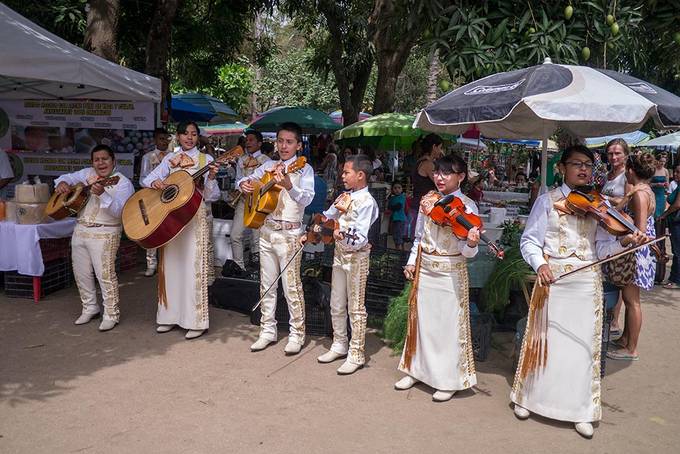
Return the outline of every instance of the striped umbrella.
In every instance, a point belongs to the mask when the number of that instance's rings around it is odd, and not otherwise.
[[[209,136],[220,135],[241,135],[248,126],[240,122],[236,122],[232,123],[217,124],[205,126],[201,128],[201,132],[205,135]]]
[[[588,67],[552,64],[549,57],[544,64],[514,71],[495,74],[458,88],[432,103],[418,114],[414,126],[436,132],[461,133],[475,124],[484,137],[528,139],[548,139],[559,127],[581,138],[623,133],[637,130],[651,118],[659,128],[680,128],[680,97],[651,84],[619,72]],[[545,144],[542,156],[542,183],[545,187],[547,155]]]

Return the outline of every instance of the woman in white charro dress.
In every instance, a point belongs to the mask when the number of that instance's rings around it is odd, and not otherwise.
[[[185,337],[191,339],[201,336],[209,326],[208,303],[208,287],[214,279],[212,252],[210,241],[212,218],[209,202],[219,200],[220,190],[215,178],[218,169],[218,165],[211,165],[210,171],[202,181],[203,206],[199,209],[194,217],[176,237],[159,250],[159,296],[157,318],[157,333],[169,332],[176,325],[188,330]],[[177,138],[180,145],[180,149],[166,156],[160,164],[142,181],[144,186],[160,189],[164,187],[163,181],[171,173],[182,170],[192,174],[213,161],[212,156],[200,152],[197,148],[199,129],[195,122],[179,123],[177,130]]]
[[[464,160],[456,155],[448,155],[435,162],[434,179],[439,193],[433,191],[422,197],[415,230],[415,239],[405,272],[407,279],[414,280],[415,299],[410,298],[408,331],[398,370],[408,374],[395,384],[396,390],[406,390],[420,381],[435,389],[432,400],[442,402],[451,399],[457,391],[470,388],[476,384],[476,379],[469,320],[469,289],[466,259],[474,257],[478,251],[479,232],[476,228],[470,229],[467,240],[458,240],[453,234],[451,228],[435,225],[428,215],[434,204],[440,197],[453,193],[463,201],[470,212],[477,213],[477,208],[473,201],[461,193],[460,186],[467,174],[467,166]]]
[[[538,197],[531,211],[520,245],[524,259],[537,273],[537,286],[534,290],[535,297],[541,285],[548,286],[548,295],[544,302],[545,323],[540,323],[541,316],[533,298],[519,362],[511,394],[515,415],[521,419],[527,419],[532,411],[548,418],[575,423],[576,432],[589,439],[593,435],[592,422],[601,420],[600,368],[603,308],[602,277],[599,267],[586,269],[551,285],[557,276],[623,250],[625,246],[644,241],[643,234],[628,235],[618,240],[600,227],[594,219],[568,214],[558,208],[573,189],[591,184],[593,153],[585,147],[578,145],[568,148],[563,154],[559,166],[565,178],[562,186]],[[532,340],[538,337],[532,327],[543,326],[547,349],[546,365],[537,365],[532,350]]]

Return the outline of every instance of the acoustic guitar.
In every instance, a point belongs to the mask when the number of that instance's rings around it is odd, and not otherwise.
[[[253,193],[245,194],[244,226],[255,229],[261,227],[264,223],[267,215],[274,211],[278,203],[279,195],[283,187],[277,184],[275,180],[273,171],[267,171],[260,180],[249,180],[254,187]],[[303,169],[306,163],[306,157],[300,157],[285,170],[283,175],[297,172]]]
[[[138,191],[130,197],[123,208],[122,215],[122,224],[127,237],[143,247],[148,249],[161,247],[178,235],[193,218],[201,206],[203,195],[195,182],[209,171],[208,164],[192,175],[183,170],[172,173],[164,180],[166,187],[162,190],[150,188],[145,188]],[[243,147],[237,146],[217,157],[214,162],[221,165],[232,162],[244,153]]]
[[[54,191],[44,210],[45,214],[55,220],[60,220],[70,216],[76,215],[86,206],[90,196],[90,189],[93,184],[100,184],[106,187],[116,185],[119,180],[119,176],[113,176],[99,179],[89,185],[85,185],[81,183],[72,186],[70,192],[61,194]]]

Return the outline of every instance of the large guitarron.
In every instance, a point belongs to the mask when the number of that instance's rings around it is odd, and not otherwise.
[[[60,194],[54,191],[45,208],[45,214],[55,220],[60,220],[70,216],[75,216],[86,206],[90,196],[90,189],[93,184],[100,184],[106,187],[116,185],[119,180],[119,176],[113,176],[111,177],[101,178],[90,184],[86,185],[79,183],[72,187],[68,193]]]
[[[250,180],[254,187],[253,192],[245,195],[244,226],[251,228],[260,228],[264,223],[267,215],[275,210],[278,202],[280,192],[283,188],[275,183],[273,171],[267,171],[260,180]],[[306,157],[300,157],[285,170],[284,175],[297,172],[303,169],[306,163]]]
[[[172,240],[194,217],[201,205],[203,198],[202,194],[195,182],[209,171],[208,164],[192,175],[182,170],[170,174],[164,181],[167,186],[162,190],[147,188],[142,189],[129,198],[122,211],[122,223],[127,237],[147,249],[160,247]],[[233,161],[243,154],[243,148],[237,146],[218,157],[214,162],[218,164],[226,164]]]

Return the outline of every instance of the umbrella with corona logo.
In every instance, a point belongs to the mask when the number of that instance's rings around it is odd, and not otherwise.
[[[445,133],[462,133],[473,125],[480,130],[483,136],[491,138],[543,139],[541,174],[543,188],[546,182],[547,152],[547,139],[559,128],[579,138],[625,133],[637,130],[651,118],[660,129],[680,128],[680,97],[654,85],[623,73],[590,67],[553,64],[548,57],[544,64],[489,76],[456,89],[429,105],[418,114],[413,126],[429,131]]]

